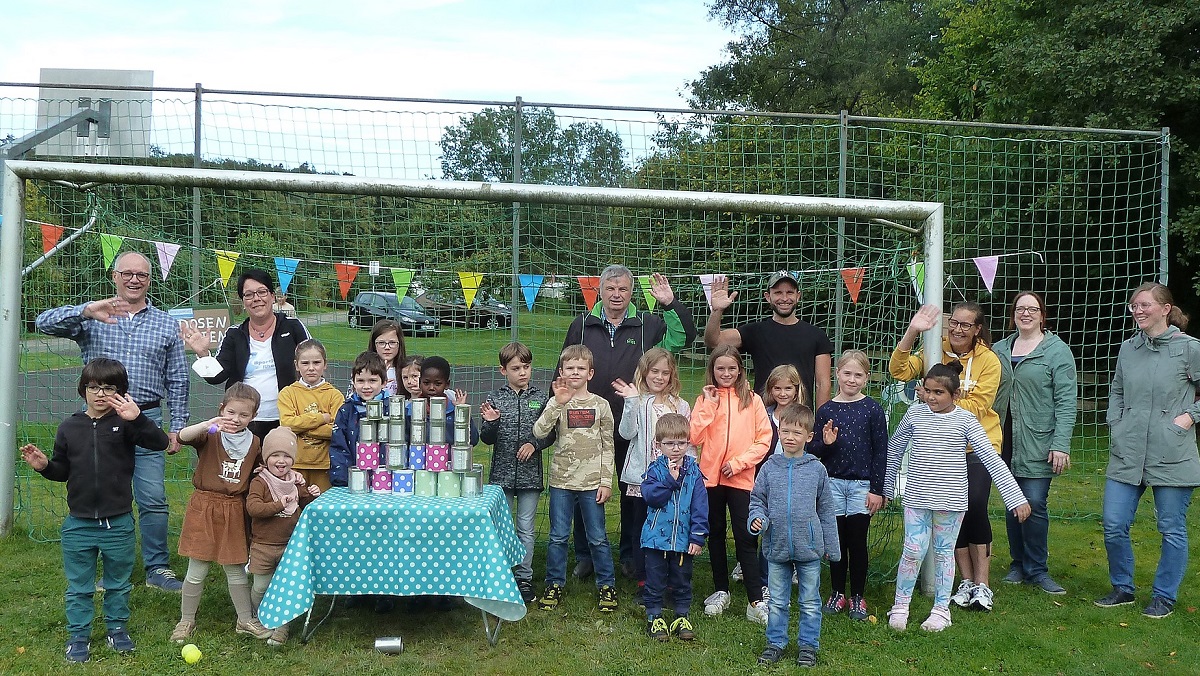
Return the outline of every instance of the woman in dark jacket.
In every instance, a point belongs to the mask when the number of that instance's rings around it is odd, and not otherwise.
[[[248,269],[238,279],[238,292],[248,316],[246,320],[227,331],[216,356],[222,371],[205,378],[211,384],[225,383],[226,388],[237,382],[244,382],[259,392],[261,402],[257,413],[249,428],[259,439],[279,425],[278,396],[280,390],[298,380],[295,365],[296,345],[310,337],[300,320],[289,318],[282,312],[274,312],[275,288],[270,274],[260,269]],[[209,355],[207,335],[184,328],[183,337],[188,346],[201,358]]]

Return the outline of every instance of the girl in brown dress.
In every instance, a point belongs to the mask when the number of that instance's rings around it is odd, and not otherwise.
[[[182,590],[181,618],[171,635],[171,641],[184,644],[196,628],[195,618],[210,563],[216,562],[224,568],[232,602],[237,613],[236,632],[265,640],[273,632],[263,627],[254,616],[249,582],[244,568],[249,556],[246,522],[245,499],[255,467],[260,461],[260,441],[247,428],[259,406],[259,395],[253,388],[242,383],[234,383],[226,391],[217,417],[185,428],[178,433],[180,441],[196,448],[198,459],[193,475],[194,492],[189,500],[179,541],[179,553],[190,559]]]

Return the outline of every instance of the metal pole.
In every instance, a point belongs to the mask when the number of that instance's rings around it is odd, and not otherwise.
[[[944,207],[940,206],[924,220],[925,244],[925,304],[942,308],[943,298],[944,254],[943,250],[944,238]],[[923,334],[923,350],[926,372],[933,366],[942,362],[942,313],[939,313],[936,325],[931,329]],[[922,565],[919,582],[922,593],[933,596],[935,587],[935,560],[933,548],[930,547]]]
[[[1168,215],[1170,135],[1169,127],[1163,127],[1161,134],[1161,173],[1162,177],[1160,191],[1160,243],[1159,266],[1159,282],[1164,285],[1168,285],[1168,234],[1169,220]]]
[[[521,287],[519,279],[519,245],[520,223],[520,202],[514,201],[512,205],[513,212],[512,219],[512,259],[511,322],[510,332],[512,341],[518,341],[519,308],[521,304]],[[522,183],[522,152],[523,136],[522,132],[523,112],[522,96],[515,97],[513,132],[513,149],[512,154],[513,168],[512,183],[517,184]]]
[[[22,282],[20,274],[23,255],[25,180],[17,176],[10,168],[0,166],[0,176],[3,180],[0,201],[3,220],[0,224],[0,383],[10,384],[0,389],[0,537],[7,537],[12,530],[14,513],[17,429],[18,421],[18,391],[22,320],[21,305]]]
[[[839,149],[838,198],[846,198],[847,172],[848,132],[848,111],[842,110],[839,116]],[[834,362],[843,350],[843,330],[844,296],[840,287],[834,287],[839,289],[836,294],[834,318]],[[837,255],[836,260],[839,267],[844,266],[846,220],[844,216],[839,216],[837,226]]]
[[[199,187],[193,187],[192,194],[192,283],[191,294],[194,298],[200,293],[201,261],[199,254],[201,243],[201,209],[200,204],[201,196]],[[202,83],[196,83],[194,93],[194,152],[193,167],[198,169],[202,168],[202,116]]]

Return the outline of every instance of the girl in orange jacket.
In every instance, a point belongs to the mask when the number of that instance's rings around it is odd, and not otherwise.
[[[711,616],[720,615],[730,604],[728,567],[724,534],[727,528],[726,508],[732,521],[736,558],[742,567],[748,602],[746,618],[765,625],[767,616],[758,567],[757,538],[749,533],[747,527],[750,493],[754,483],[756,465],[767,455],[772,436],[772,428],[762,400],[749,386],[740,354],[736,348],[724,343],[713,350],[706,371],[706,384],[691,413],[691,441],[697,448],[709,498],[710,555],[715,592],[705,600],[705,612]]]

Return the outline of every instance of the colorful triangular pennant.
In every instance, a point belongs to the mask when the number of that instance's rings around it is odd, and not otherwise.
[[[857,304],[859,295],[866,273],[866,268],[859,267],[842,269],[840,272],[853,303]]]
[[[472,305],[475,297],[480,287],[483,277],[482,273],[468,272],[457,272],[468,310]]]
[[[925,268],[923,262],[910,262],[907,266],[914,289],[916,295],[919,303],[924,304],[925,282]]]
[[[414,271],[410,269],[392,268],[391,272],[396,292],[398,298],[402,298],[406,296],[412,281],[414,275]]]
[[[710,308],[711,306],[712,286],[713,282],[717,275],[713,274],[703,274],[697,275],[702,285],[703,290],[707,302]]]
[[[281,257],[275,257],[274,261],[276,269],[280,292],[284,294],[287,293],[300,261],[296,259]]]
[[[40,228],[42,237],[43,249],[43,254],[48,254],[60,241],[64,231],[62,226],[44,223],[41,223]]]
[[[590,312],[597,301],[599,293],[599,277],[593,276],[578,276],[577,279],[580,285],[582,294],[588,311]]]
[[[238,252],[222,250],[213,250],[216,255],[219,273],[223,287],[228,287],[233,272],[237,261],[240,256]]]
[[[519,280],[521,287],[528,309],[532,311],[535,300],[544,280],[544,275],[526,274],[519,274]]]
[[[652,284],[652,279],[650,275],[644,275],[636,277],[642,289],[647,305],[647,309],[652,312],[655,308],[657,302],[651,292]]]
[[[984,256],[973,258],[986,287],[989,293],[992,292],[994,283],[998,268],[999,256]]]
[[[159,242],[155,242],[155,246],[160,267],[160,271],[163,281],[167,279],[171,268],[181,246],[177,244]]]
[[[116,235],[100,233],[102,253],[105,269],[111,268],[115,259],[121,248],[124,238]]]
[[[338,282],[341,299],[346,300],[349,291],[361,267],[347,261],[345,262],[334,264]]]

